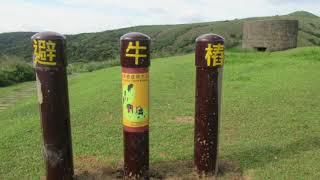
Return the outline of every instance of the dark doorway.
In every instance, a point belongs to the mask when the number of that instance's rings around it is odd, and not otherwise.
[[[255,47],[256,50],[260,52],[265,52],[267,48],[265,47]]]

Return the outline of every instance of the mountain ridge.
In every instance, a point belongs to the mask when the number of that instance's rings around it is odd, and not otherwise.
[[[130,27],[91,33],[83,33],[72,35],[66,35],[68,40],[68,56],[69,62],[74,62],[103,61],[117,58],[119,50],[119,38],[124,34],[128,32],[136,31],[144,33],[148,35],[152,38],[152,53],[153,57],[162,57],[189,53],[193,52],[195,39],[200,35],[205,33],[212,32],[222,35],[226,40],[226,44],[227,48],[237,47],[241,46],[242,36],[242,26],[243,22],[248,20],[295,19],[299,21],[299,26],[298,47],[309,46],[320,46],[320,18],[314,14],[304,11],[297,11],[286,15],[279,16],[257,17],[220,21],[208,22],[204,22],[189,24],[163,25],[146,25]],[[16,56],[28,62],[32,59],[32,47],[30,37],[36,32],[13,32],[11,33],[0,33],[0,56]]]

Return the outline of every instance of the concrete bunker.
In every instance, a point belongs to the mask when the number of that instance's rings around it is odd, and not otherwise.
[[[255,21],[248,21],[244,22],[243,29],[243,41],[242,48],[248,48],[255,49],[262,52],[267,51],[279,51],[298,47],[297,46],[298,26],[298,20],[257,20]]]

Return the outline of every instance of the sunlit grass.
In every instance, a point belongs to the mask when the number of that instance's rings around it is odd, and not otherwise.
[[[282,52],[268,53],[246,52],[227,52],[224,73],[220,144],[220,160],[225,161],[230,161],[240,168],[242,174],[253,179],[315,179],[320,176],[320,123],[319,119],[320,105],[320,48],[303,48]],[[73,146],[75,163],[79,163],[79,157],[94,157],[108,166],[118,164],[122,159],[121,93],[121,74],[120,67],[114,67],[78,75],[69,80]],[[194,54],[189,55],[172,57],[153,61],[151,67],[151,103],[150,148],[151,164],[181,160],[190,161],[193,157],[193,123],[184,123],[175,120],[179,117],[194,117],[194,95],[195,77]],[[40,123],[36,96],[21,101],[17,105],[0,113],[0,179],[38,179],[45,174],[42,156],[42,145]],[[1,94],[9,93],[11,87],[0,89]],[[32,83],[25,86],[31,86],[36,85]]]

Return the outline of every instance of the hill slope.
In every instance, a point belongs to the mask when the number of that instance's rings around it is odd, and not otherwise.
[[[222,179],[239,179],[243,175],[247,179],[317,179],[320,175],[320,145],[319,140],[320,134],[319,107],[320,97],[320,48],[300,48],[292,50],[272,53],[234,53],[227,52],[224,71],[221,125],[220,148],[219,154]],[[188,179],[192,176],[194,96],[195,78],[194,55],[189,55],[166,58],[152,62],[150,73],[151,102],[150,133],[150,168],[161,178],[170,177],[174,179],[178,177]],[[110,166],[116,167],[122,160],[121,89],[121,67],[114,67],[72,77],[69,82],[73,145],[76,173],[89,179],[93,176],[102,176],[107,180]],[[40,179],[44,174],[41,133],[37,101],[34,93],[33,97],[19,100],[16,105],[0,113],[0,179]],[[0,95],[11,93],[27,86],[35,86],[35,83],[27,83],[0,89]]]
[[[142,26],[113,30],[95,33],[89,33],[67,36],[68,40],[68,54],[70,62],[79,61],[99,61],[113,59],[118,56],[119,46],[119,40],[120,36],[128,32],[137,31],[148,34],[153,39],[152,52],[154,57],[161,57],[165,56],[189,53],[193,51],[195,38],[204,33],[213,32],[219,34],[225,37],[227,46],[232,47],[240,45],[242,37],[242,24],[245,20],[256,19],[295,19],[299,20],[299,32],[298,45],[299,47],[320,45],[320,18],[310,13],[302,11],[298,11],[290,14],[282,16],[264,17],[225,21],[224,21],[190,24],[174,25],[164,25]],[[10,33],[0,34],[0,55],[15,55],[23,58],[27,61],[30,61],[31,57],[31,46],[30,38],[33,33],[31,32],[17,32],[15,33]]]

